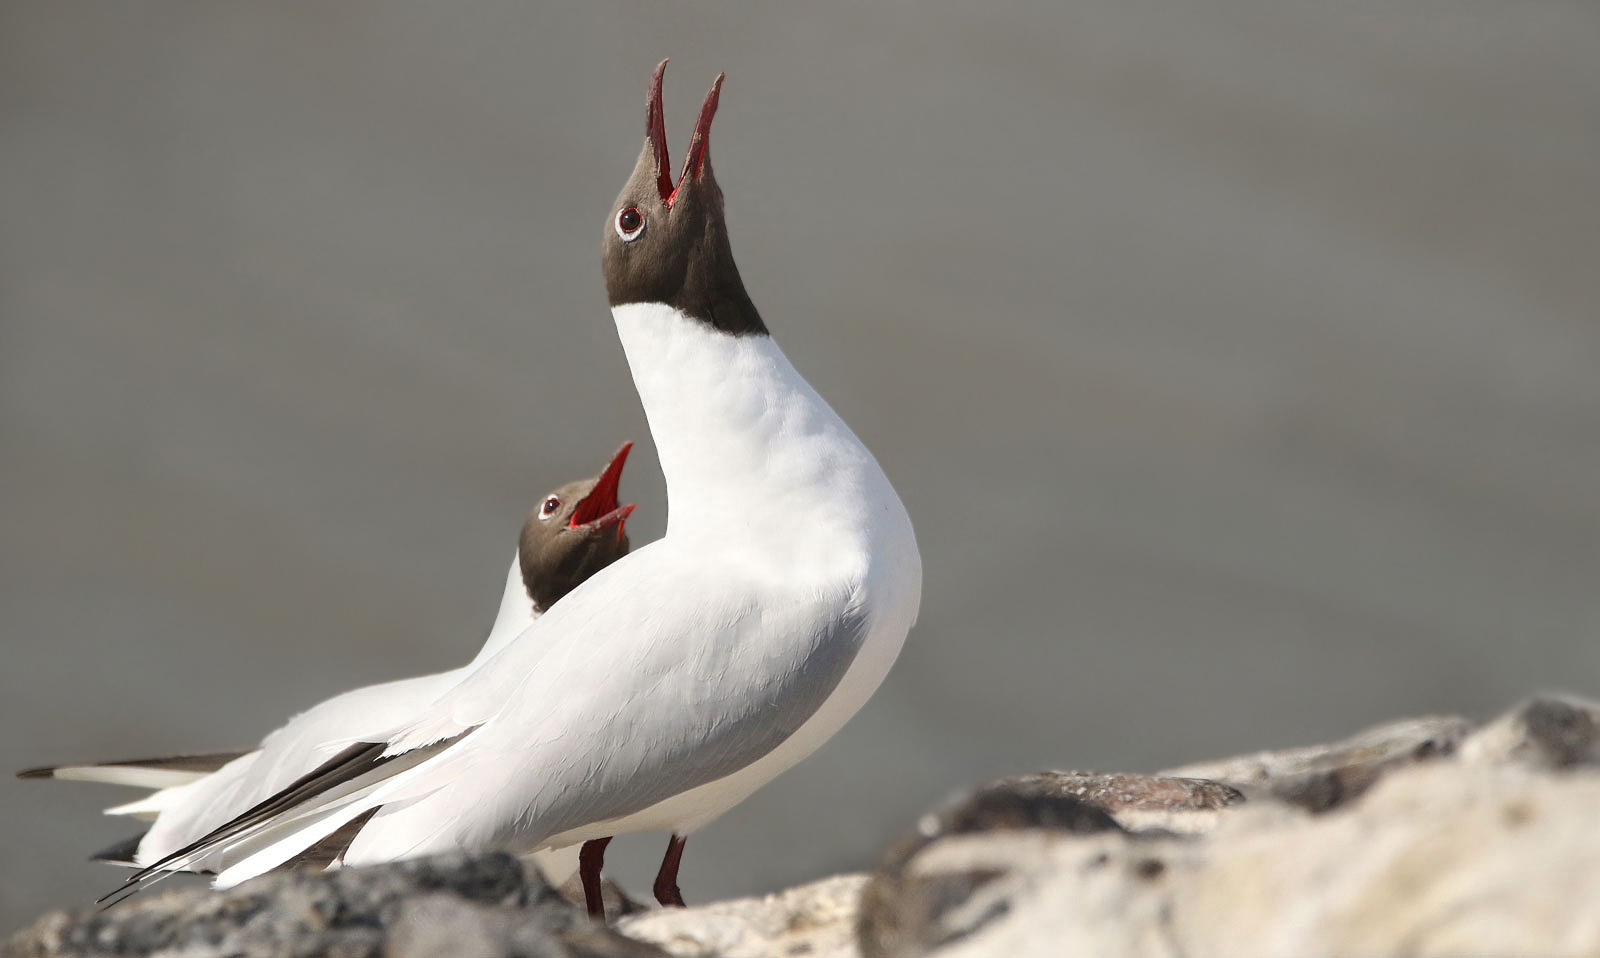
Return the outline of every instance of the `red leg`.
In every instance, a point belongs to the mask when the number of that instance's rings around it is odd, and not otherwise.
[[[654,884],[653,890],[658,903],[664,906],[685,907],[678,885],[678,872],[686,838],[673,834]]]
[[[601,921],[605,921],[605,910],[602,896],[601,873],[603,866],[605,850],[612,838],[608,837],[585,842],[580,850],[579,862],[580,866],[579,873],[584,892],[587,910],[590,917]]]

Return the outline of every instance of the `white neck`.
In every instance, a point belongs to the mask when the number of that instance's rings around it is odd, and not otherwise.
[[[473,668],[487,660],[524,631],[539,616],[527,591],[521,572],[519,556],[514,555],[509,569],[501,603],[487,640],[468,668]]]
[[[910,525],[897,498],[870,453],[796,371],[769,336],[724,334],[664,304],[630,304],[612,307],[616,324],[659,454],[669,497],[667,540],[686,537],[759,540],[763,547],[802,548],[809,544],[819,553],[853,543],[863,547],[886,517]]]

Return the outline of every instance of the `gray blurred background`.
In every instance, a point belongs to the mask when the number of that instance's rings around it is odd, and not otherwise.
[[[556,10],[530,3],[103,4],[11,0],[0,22],[0,768],[243,745],[331,692],[464,662],[485,636],[523,513],[548,486],[596,471],[623,438],[640,441],[624,482],[636,543],[658,536],[665,520],[661,478],[605,305],[597,252],[611,201],[639,152],[648,72],[668,55],[667,128],[677,158],[715,71],[728,71],[713,147],[745,282],[789,356],[877,453],[916,520],[927,571],[922,617],[884,689],[833,743],[692,840],[683,879],[690,900],[764,890],[865,863],[921,809],[968,782],[1041,767],[1136,769],[1339,736],[1378,719],[1437,710],[1483,716],[1543,686],[1600,695],[1600,9],[1591,3],[1464,0],[1080,0],[1040,3],[579,4]],[[96,813],[127,791],[0,779],[0,927],[108,890],[117,874],[82,859],[130,828]],[[613,846],[618,877],[645,890],[665,837],[638,836]]]

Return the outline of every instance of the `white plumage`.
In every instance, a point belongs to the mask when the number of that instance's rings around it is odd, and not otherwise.
[[[857,711],[885,676],[913,622],[920,597],[921,567],[908,516],[871,454],[795,371],[770,337],[724,335],[663,304],[629,304],[612,310],[661,458],[670,507],[667,535],[597,574],[415,718],[381,739],[399,760],[210,850],[224,887],[274,867],[367,811],[378,809],[343,855],[347,865],[390,860],[459,848],[501,847],[526,852],[639,829],[695,830],[810,753]],[[462,736],[410,769],[397,768],[410,752]]]

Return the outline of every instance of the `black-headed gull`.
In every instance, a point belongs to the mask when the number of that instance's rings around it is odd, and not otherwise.
[[[637,831],[668,831],[673,837],[654,890],[662,903],[681,903],[676,876],[685,837],[821,746],[862,706],[888,673],[917,614],[922,568],[909,516],[871,453],[789,363],[748,296],[734,262],[707,143],[723,77],[705,98],[678,182],[669,177],[661,104],[661,64],[650,85],[646,146],[605,223],[603,266],[613,317],[658,450],[670,504],[666,535],[595,574],[422,713],[340,753],[277,794],[133,876],[131,888],[171,867],[213,867],[220,887],[231,886],[317,849],[336,863],[359,865],[461,849],[536,852]]]

